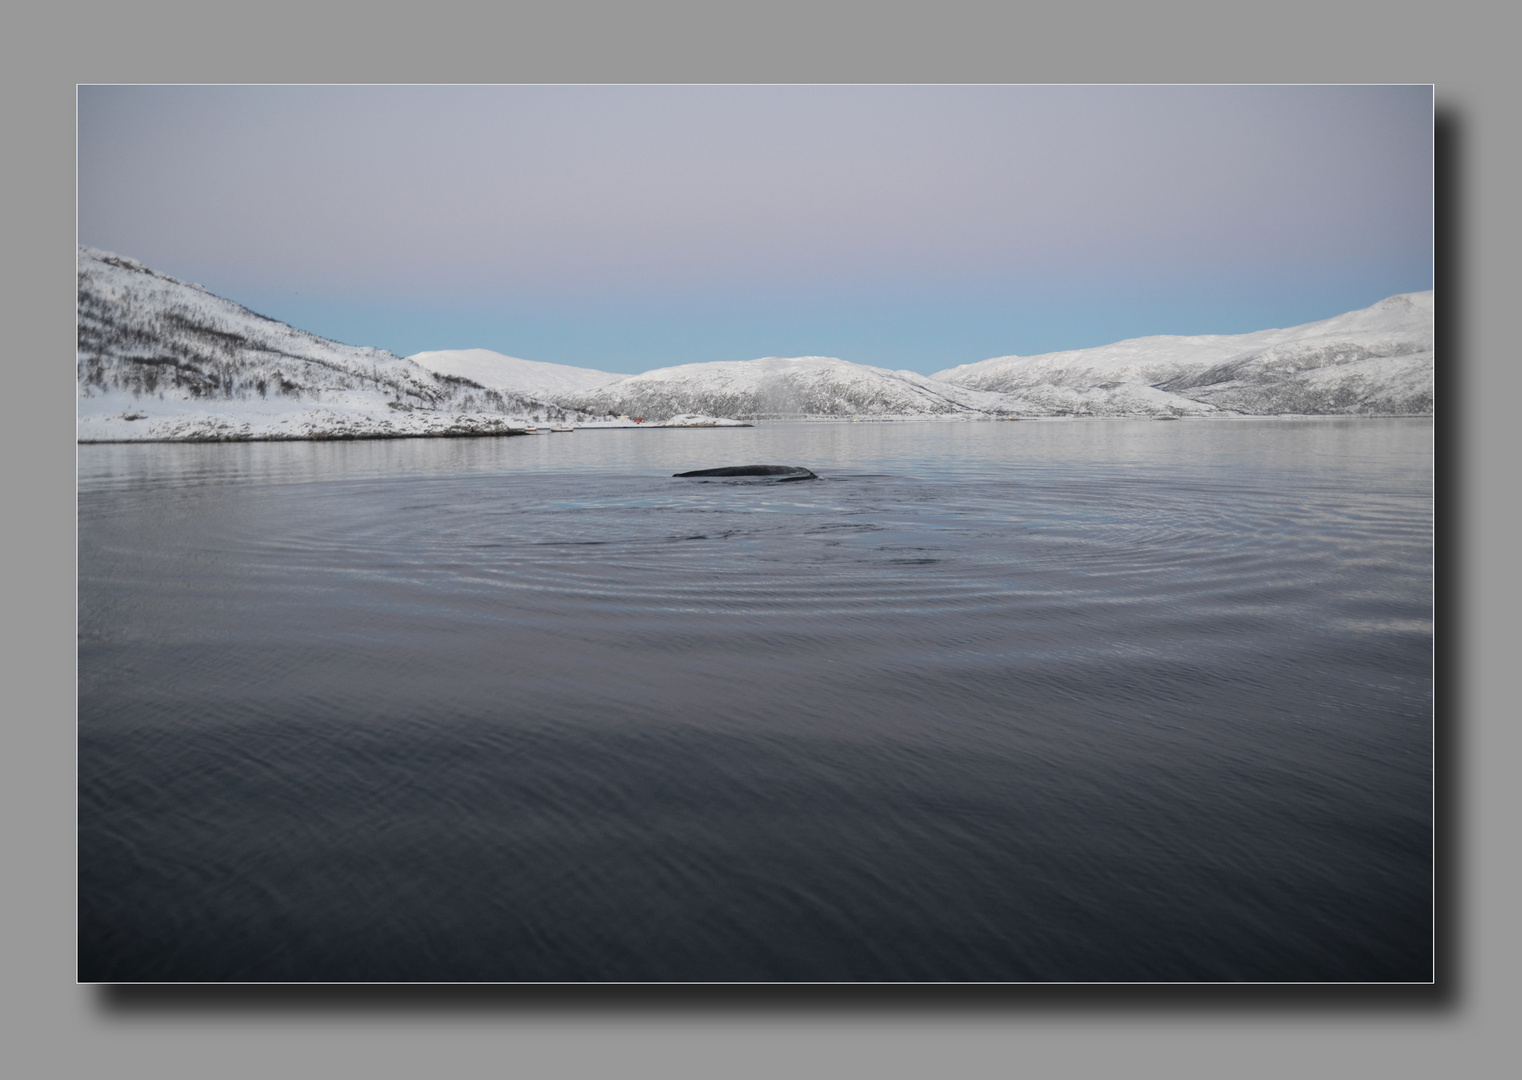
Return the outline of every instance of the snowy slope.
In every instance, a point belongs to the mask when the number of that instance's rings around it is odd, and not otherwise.
[[[653,370],[577,394],[557,396],[557,401],[592,413],[611,412],[663,419],[683,412],[740,418],[839,417],[910,417],[971,418],[1006,413],[1019,404],[1005,396],[947,384],[915,373],[860,365],[833,358],[811,356],[702,363]]]
[[[332,438],[506,433],[532,420],[585,420],[622,414],[685,424],[764,417],[979,419],[1002,416],[1178,416],[1366,413],[1431,415],[1434,397],[1434,300],[1432,291],[1395,296],[1362,310],[1295,327],[1239,335],[1159,336],[1031,357],[1005,356],[924,376],[815,356],[688,364],[631,376],[519,359],[485,350],[434,351],[403,359],[383,350],[342,345],[285,325],[126,258],[82,247],[78,255],[78,420],[80,440]]]
[[[1300,326],[1235,335],[1159,336],[1132,339],[1105,346],[1025,357],[1005,356],[940,371],[931,377],[968,388],[1018,395],[1048,411],[1105,415],[1168,411],[1185,414],[1238,413],[1431,413],[1433,406],[1434,348],[1434,293],[1430,291],[1393,296],[1367,308]]]
[[[513,391],[538,398],[548,398],[588,390],[625,378],[625,375],[566,365],[526,360],[484,349],[422,351],[407,358],[437,374],[467,379],[487,388]]]
[[[338,344],[260,315],[196,286],[156,272],[133,260],[83,247],[78,252],[78,312],[77,361],[79,439],[131,439],[349,438],[393,435],[499,433],[512,429],[512,420],[547,410],[541,401],[434,372],[383,350]]]

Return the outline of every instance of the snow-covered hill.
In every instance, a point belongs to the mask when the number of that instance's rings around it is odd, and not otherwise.
[[[265,317],[189,283],[153,271],[137,261],[83,247],[78,251],[78,419],[80,440],[295,438],[337,438],[406,435],[496,434],[522,426],[522,418],[536,414],[559,416],[562,411],[530,396],[482,386],[463,378],[439,374],[383,350],[338,344]]]
[[[1020,404],[1003,395],[950,385],[909,371],[891,371],[826,357],[809,356],[691,364],[654,370],[577,394],[559,395],[556,401],[593,413],[612,412],[662,419],[684,412],[753,419],[854,417],[894,418],[903,417],[978,418],[1016,411]]]
[[[1335,413],[1430,414],[1433,410],[1434,356],[1434,293],[1429,291],[1393,296],[1367,308],[1300,326],[1235,335],[1159,336],[1132,339],[1105,346],[1024,357],[1006,356],[939,371],[932,378],[968,388],[1020,396],[1045,412],[1082,415]]]
[[[1434,359],[1434,297],[1428,291],[1391,297],[1368,308],[1305,325],[1239,335],[1161,336],[1133,339],[1101,347],[1028,357],[1006,356],[941,371],[929,377],[821,357],[779,358],[685,365],[648,372],[579,393],[552,395],[563,404],[594,412],[613,411],[661,418],[685,411],[737,417],[974,418],[993,416],[1181,416],[1307,414],[1432,414]]]
[[[508,433],[531,421],[611,419],[621,414],[682,424],[775,418],[980,419],[1004,416],[1181,416],[1293,414],[1432,414],[1434,397],[1434,299],[1431,291],[1394,296],[1368,308],[1301,326],[1236,335],[1159,336],[1031,357],[1005,356],[941,371],[930,377],[814,356],[689,364],[626,377],[602,371],[523,360],[482,349],[426,352],[405,359],[379,349],[343,345],[288,326],[126,258],[82,247],[78,255],[78,419],[80,440],[331,438]]]
[[[537,398],[550,398],[592,389],[627,377],[623,375],[593,369],[521,359],[485,349],[422,351],[407,358],[436,374],[468,379],[484,387],[515,392]]]

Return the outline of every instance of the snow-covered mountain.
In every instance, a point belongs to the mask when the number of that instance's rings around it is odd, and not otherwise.
[[[1431,291],[1397,295],[1367,308],[1301,326],[1236,335],[1156,336],[1031,357],[1005,356],[940,371],[930,377],[815,356],[688,364],[626,377],[597,370],[523,360],[482,349],[425,352],[406,359],[378,349],[343,345],[285,325],[121,256],[82,247],[78,254],[78,419],[80,440],[329,438],[508,433],[533,420],[611,421],[620,413],[678,425],[774,418],[983,419],[1004,416],[1144,416],[1318,414],[1432,414],[1434,398],[1434,297]]]
[[[660,369],[624,378],[592,390],[556,397],[563,404],[594,413],[613,412],[662,419],[684,412],[758,419],[856,417],[985,417],[1017,410],[1020,404],[1006,396],[948,384],[908,371],[891,371],[824,356],[699,363]]]
[[[1300,326],[1235,335],[1155,336],[1127,340],[1104,346],[1024,357],[1004,356],[936,372],[932,378],[968,388],[1019,396],[1046,414],[1100,415],[1311,414],[1431,414],[1434,400],[1434,292],[1428,291],[1393,296],[1367,308]]]
[[[694,364],[651,371],[579,393],[551,395],[563,404],[592,412],[614,411],[659,418],[686,411],[733,417],[976,418],[992,416],[1080,416],[1113,417],[1308,414],[1432,414],[1434,396],[1434,293],[1428,291],[1391,297],[1368,308],[1300,326],[1235,335],[1161,336],[1133,339],[1101,347],[1025,357],[1006,356],[940,371],[929,377],[821,357],[779,358]]]
[[[77,362],[79,439],[84,440],[295,438],[325,438],[502,433],[523,425],[523,417],[535,414],[560,416],[562,411],[528,395],[482,386],[463,378],[437,373],[383,350],[338,344],[260,315],[197,286],[156,272],[135,260],[83,247],[78,251],[78,317]]]
[[[592,389],[626,377],[620,374],[573,366],[521,359],[485,349],[422,351],[407,358],[436,374],[467,379],[484,387],[514,392],[537,398],[550,398]]]

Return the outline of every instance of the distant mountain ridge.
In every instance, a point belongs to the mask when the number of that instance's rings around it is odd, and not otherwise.
[[[545,398],[587,390],[627,377],[616,373],[566,365],[526,360],[485,349],[422,351],[407,358],[436,374],[467,379],[487,388],[510,391]]]
[[[441,375],[384,350],[340,344],[288,326],[125,257],[89,248],[78,249],[77,364],[80,439],[160,439],[321,438],[440,434],[489,434],[509,430],[511,417],[562,409],[529,396],[486,387],[460,377]]]
[[[1045,413],[1112,415],[1113,402],[1154,394],[1154,407],[1197,416],[1214,413],[1263,414],[1431,414],[1434,402],[1434,293],[1430,290],[1390,297],[1366,308],[1300,326],[1235,335],[1159,336],[1130,339],[1104,346],[1024,357],[1006,356],[938,371],[931,377],[957,385],[1021,397]]]
[[[430,351],[403,358],[380,349],[343,345],[288,326],[122,256],[82,247],[78,253],[78,419],[80,440],[333,438],[506,433],[534,418],[579,421],[623,413],[656,422],[694,416],[735,419],[944,419],[1273,415],[1432,415],[1435,401],[1434,293],[1429,291],[1396,295],[1364,309],[1294,327],[1238,335],[1154,336],[1036,356],[1003,356],[922,375],[816,356],[686,364],[631,375],[525,360],[483,349]]]
[[[561,397],[563,403],[591,412],[616,412],[660,418],[684,412],[752,419],[875,417],[980,418],[1004,414],[1009,403],[1002,396],[942,383],[913,372],[887,370],[828,357],[811,356],[790,358],[770,357],[747,361],[720,361],[669,367],[627,377],[594,389]]]
[[[1434,405],[1434,293],[1429,291],[1393,296],[1367,308],[1300,326],[1234,335],[1156,336],[1031,357],[1005,356],[939,371],[929,376],[862,365],[828,357],[766,358],[751,361],[698,363],[651,371],[557,399],[590,412],[609,410],[661,417],[685,411],[756,419],[825,418],[1139,417],[1235,415],[1431,415]]]

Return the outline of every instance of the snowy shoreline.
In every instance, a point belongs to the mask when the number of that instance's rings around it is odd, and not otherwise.
[[[99,408],[107,399],[101,396],[81,400],[96,405],[96,411],[78,415],[77,444],[194,442],[198,443],[328,441],[424,438],[499,438],[552,433],[550,424],[491,414],[458,414],[417,410],[377,416],[360,409],[331,408],[278,412],[259,410],[239,402],[226,412],[184,411],[154,418],[133,409],[103,415]],[[749,422],[702,416],[685,416],[636,424],[633,420],[599,419],[568,424],[572,431],[646,429],[751,427]]]
[[[665,430],[699,428],[746,428],[779,424],[842,424],[865,423],[885,424],[1048,423],[1100,422],[1143,423],[1170,422],[1175,420],[1197,422],[1396,420],[1433,421],[1432,414],[1391,413],[1387,414],[1246,414],[1169,417],[1103,416],[964,417],[934,417],[912,416],[863,419],[836,417],[771,418],[745,422],[729,420],[713,424],[606,422],[575,425],[573,431],[618,430]],[[453,426],[438,430],[317,431],[307,434],[239,432],[240,431],[130,436],[78,437],[78,445],[164,444],[176,443],[323,442],[411,439],[503,438],[532,435],[536,432],[518,425],[494,429],[484,426],[472,429]],[[549,433],[543,427],[537,433]]]

